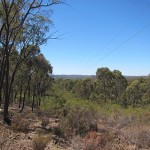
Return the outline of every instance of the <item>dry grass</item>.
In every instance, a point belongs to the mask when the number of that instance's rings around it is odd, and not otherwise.
[[[125,129],[122,131],[122,135],[126,141],[126,143],[128,143],[130,145],[135,145],[137,149],[149,149],[150,147],[150,127],[148,126],[140,125],[136,125],[138,126],[132,126],[129,128]]]
[[[83,138],[78,135],[76,137],[75,135],[72,139],[71,144],[71,149],[76,150],[81,150],[85,147],[84,146]]]
[[[48,143],[51,139],[50,136],[42,135],[43,134],[38,134],[38,136],[37,134],[33,140],[33,150],[44,150],[46,147]]]
[[[41,116],[42,123],[40,124],[44,127],[46,127],[49,123],[49,117],[45,116],[44,116],[42,118]]]
[[[2,121],[0,121],[0,149],[5,150],[16,149],[14,150],[27,149],[32,149],[37,150],[48,149],[49,144],[51,149],[57,145],[61,146],[62,150],[70,149],[73,150],[135,150],[146,150],[150,149],[150,133],[149,114],[140,116],[135,114],[130,113],[126,114],[118,112],[114,112],[110,113],[107,117],[100,113],[96,113],[92,110],[79,107],[73,108],[68,110],[68,114],[64,117],[60,118],[50,118],[48,114],[44,115],[41,111],[40,117],[36,114],[26,112],[21,114],[15,113],[13,119],[11,128],[2,124]],[[52,130],[47,133],[47,130],[44,128],[48,125]]]
[[[150,149],[150,130],[149,121],[145,119],[145,116],[142,117],[134,114],[130,113],[126,115],[122,113],[116,113],[112,112],[107,118],[101,119],[103,118],[100,113],[100,118],[97,123],[97,132],[93,131],[88,131],[85,136],[79,138],[78,136],[77,140],[74,136],[72,143],[72,147],[75,149],[79,149],[80,148],[86,150],[102,150],[100,149],[107,150],[146,150]]]
[[[87,150],[96,150],[101,149],[105,147],[107,143],[107,137],[104,135],[100,135],[95,132],[90,132],[85,136],[84,141],[85,139],[85,145],[84,149]]]
[[[5,148],[9,147],[10,143],[11,142],[8,143],[9,138],[10,140],[11,132],[10,131],[5,129],[1,124],[0,126],[0,133],[1,131],[0,136],[0,150],[3,150],[4,146]]]
[[[13,119],[12,126],[11,126],[13,130],[23,132],[25,133],[29,131],[29,126],[31,122],[21,114],[16,115]]]

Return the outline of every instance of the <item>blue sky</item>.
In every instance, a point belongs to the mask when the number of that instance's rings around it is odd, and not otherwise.
[[[92,75],[96,73],[97,68],[103,67],[107,67],[111,70],[117,69],[121,71],[125,75],[148,75],[150,72],[150,0],[94,0],[90,1],[84,0],[65,0],[70,6],[63,5],[58,5],[53,7],[54,12],[51,18],[54,23],[54,27],[53,27],[51,32],[57,31],[56,36],[61,35],[58,40],[49,40],[46,45],[41,47],[42,52],[45,56],[50,62],[53,67],[53,74],[81,74]]]

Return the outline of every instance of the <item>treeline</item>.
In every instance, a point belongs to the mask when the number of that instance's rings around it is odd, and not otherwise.
[[[61,79],[57,79],[55,83],[59,84],[62,89],[73,92],[77,97],[87,100],[90,100],[95,101],[99,103],[104,103],[109,102],[117,104],[119,104],[123,107],[131,106],[136,107],[143,105],[149,104],[150,102],[150,78],[145,78],[134,79],[131,81],[127,81],[127,80],[122,74],[119,70],[110,71],[109,68],[98,68],[96,74],[96,78],[88,78],[80,80],[75,80],[67,79],[65,80]]]

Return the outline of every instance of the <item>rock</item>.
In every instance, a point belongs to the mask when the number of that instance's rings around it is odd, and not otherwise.
[[[0,108],[0,113],[3,113],[3,109]]]
[[[48,131],[52,131],[52,128],[50,126],[46,126],[45,129]]]
[[[32,136],[28,136],[28,139],[31,140],[33,139]]]

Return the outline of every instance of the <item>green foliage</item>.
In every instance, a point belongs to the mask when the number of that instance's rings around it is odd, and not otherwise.
[[[111,73],[113,73],[114,79],[113,84],[114,82],[112,93],[112,98],[113,102],[118,103],[119,103],[119,101],[123,92],[125,91],[128,85],[126,78],[124,77],[120,71],[116,70],[115,70]]]
[[[85,99],[89,99],[90,96],[94,89],[94,81],[92,79],[88,78],[87,79],[79,80],[75,85],[73,89],[74,93],[79,97]]]
[[[149,77],[145,80],[144,84],[145,82],[145,91],[143,95],[142,100],[144,105],[150,104],[150,77]]]
[[[96,73],[97,81],[98,79],[97,86],[97,91],[95,92],[100,93],[103,95],[104,95],[104,99],[105,101],[111,98],[111,89],[113,82],[113,75],[111,71],[107,68],[98,68]]]
[[[118,104],[125,108],[129,106],[135,107],[139,107],[150,103],[150,78],[144,79],[133,79],[128,83],[127,79],[125,78],[119,70],[110,71],[108,68],[98,68],[96,74],[96,79],[92,78],[88,78],[80,80],[66,80],[60,79],[56,80],[55,85],[56,89],[60,89],[56,92],[60,94],[60,97],[64,97],[67,101],[67,104],[70,103],[78,106],[81,105],[88,107],[90,106],[95,107],[90,103],[96,103],[100,106],[98,107],[93,109],[99,110],[99,107],[104,106],[104,103],[108,104],[109,103],[114,104]]]
[[[146,89],[145,88],[145,83],[143,79],[137,79],[133,81],[132,82],[127,88],[125,91],[122,96],[122,105],[124,106],[131,105],[135,107],[135,106],[139,106],[143,104],[142,97],[144,98],[145,97],[145,93],[144,95]]]
[[[142,99],[142,103],[145,105],[150,104],[150,90],[149,88],[146,92],[145,94],[144,92]]]
[[[115,103],[119,103],[118,102],[122,94],[126,88],[127,86],[127,81],[120,71],[116,70],[115,69],[112,73],[108,68],[98,68],[96,74],[97,79],[96,86],[96,93],[100,95],[105,102],[108,100],[110,100]]]
[[[60,117],[58,116],[62,113],[64,106],[65,108],[66,100],[62,97],[60,97],[56,95],[54,97],[48,96],[44,98],[43,99],[40,109],[44,111],[48,112],[52,115],[56,116]]]

